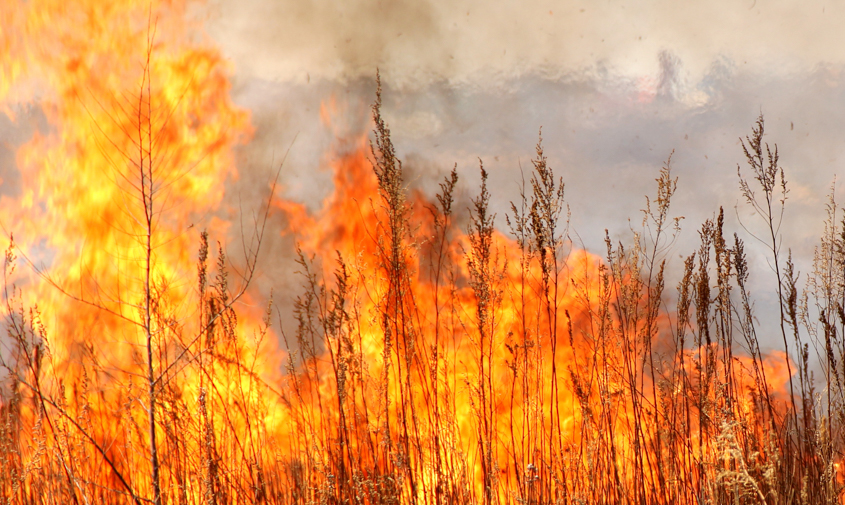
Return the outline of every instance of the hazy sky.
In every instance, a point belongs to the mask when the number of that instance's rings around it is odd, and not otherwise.
[[[845,58],[845,50],[839,37],[845,6],[838,2],[752,1],[719,0],[703,2],[651,1],[632,2],[614,1],[430,1],[396,2],[371,0],[287,1],[216,1],[211,4],[212,32],[246,77],[304,83],[308,78],[334,80],[371,76],[375,65],[382,66],[394,84],[421,89],[434,81],[495,87],[501,78],[518,78],[537,73],[552,80],[570,75],[604,69],[623,78],[650,80],[660,71],[657,55],[662,51],[671,51],[683,61],[686,75],[694,86],[710,72],[715,61],[726,60],[739,67],[747,65],[776,74],[808,70],[820,63],[841,64]]]
[[[400,151],[413,164],[427,167],[419,177],[434,179],[455,164],[470,179],[480,156],[503,189],[503,202],[514,197],[519,164],[526,168],[542,125],[548,155],[568,186],[576,227],[589,245],[600,239],[604,228],[625,230],[627,217],[635,218],[644,194],[653,191],[653,177],[674,148],[674,172],[681,177],[680,189],[690,228],[722,205],[732,208],[737,201],[736,164],[743,161],[737,138],[747,134],[760,111],[767,117],[768,141],[779,144],[792,186],[795,211],[820,209],[837,169],[843,143],[835,128],[843,106],[841,72],[845,63],[845,40],[840,36],[845,3],[779,1],[645,2],[444,2],[215,0],[208,8],[208,31],[235,67],[235,98],[253,111],[257,132],[249,161],[260,165],[287,146],[298,132],[287,177],[291,188],[309,190],[314,167],[334,136],[320,123],[319,105],[333,97],[341,110],[334,118],[353,132],[366,127],[367,107],[374,98],[373,74],[380,67],[385,87],[385,113]]]
[[[735,205],[753,232],[759,225],[743,205],[737,183],[737,163],[745,164],[738,137],[747,135],[760,111],[766,116],[767,142],[778,144],[791,190],[784,227],[784,245],[794,249],[800,269],[806,273],[821,229],[826,197],[838,172],[841,180],[844,144],[840,125],[845,115],[845,37],[841,36],[845,13],[843,2],[747,0],[622,2],[618,1],[422,1],[332,0],[312,1],[216,0],[207,8],[207,30],[233,64],[236,101],[252,110],[257,137],[244,154],[244,170],[259,174],[296,139],[283,177],[290,198],[311,201],[328,190],[328,174],[316,170],[336,135],[319,121],[320,104],[335,97],[335,122],[351,135],[367,127],[367,108],[374,98],[374,73],[380,67],[385,88],[385,115],[414,184],[430,189],[456,162],[463,181],[476,181],[479,156],[490,172],[499,226],[503,226],[508,201],[517,197],[520,165],[527,172],[540,126],[551,165],[565,181],[574,232],[590,248],[602,255],[605,227],[615,239],[630,239],[628,217],[637,225],[645,194],[653,195],[659,169],[673,150],[673,173],[680,178],[674,213],[686,216],[683,235],[672,255],[688,254],[694,249],[701,222],[725,206],[729,233],[739,231],[749,243],[754,242],[737,224]],[[756,250],[755,292],[762,312],[774,287],[762,250]],[[836,183],[837,199],[845,202],[841,181]]]

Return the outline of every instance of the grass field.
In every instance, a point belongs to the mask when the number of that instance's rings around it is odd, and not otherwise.
[[[381,90],[373,107],[374,133],[335,160],[335,189],[316,214],[272,196],[264,211],[283,214],[297,234],[301,292],[274,297],[277,304],[294,303],[294,320],[283,319],[272,300],[257,311],[249,287],[256,277],[259,249],[267,235],[292,232],[270,228],[264,212],[244,239],[244,260],[234,267],[207,233],[185,232],[188,217],[174,215],[192,177],[171,168],[192,159],[162,145],[170,124],[153,105],[148,67],[139,92],[100,148],[128,161],[94,183],[115,193],[84,212],[111,216],[109,229],[84,228],[89,245],[45,270],[10,243],[5,260],[3,383],[0,404],[0,495],[7,504],[127,503],[184,504],[494,504],[744,504],[843,504],[845,431],[845,229],[843,210],[830,200],[812,271],[800,281],[778,229],[788,190],[775,146],[764,143],[762,116],[743,140],[738,192],[758,216],[778,303],[777,350],[762,352],[742,236],[725,229],[722,210],[699,227],[700,246],[675,263],[667,256],[681,224],[670,205],[677,185],[669,161],[656,170],[656,192],[646,199],[638,231],[622,242],[608,236],[606,251],[583,251],[571,241],[564,185],[548,164],[539,138],[523,196],[505,217],[491,215],[485,169],[468,212],[456,207],[457,170],[444,179],[435,198],[410,191],[381,111]]]

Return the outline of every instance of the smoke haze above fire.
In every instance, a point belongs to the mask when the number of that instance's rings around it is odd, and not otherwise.
[[[603,67],[626,77],[651,79],[659,70],[657,55],[667,49],[681,57],[694,83],[709,73],[714,60],[726,58],[738,65],[749,64],[763,69],[778,66],[780,71],[805,69],[823,61],[835,64],[845,62],[845,49],[838,43],[844,7],[830,2],[753,1],[741,2],[725,1],[682,3],[669,1],[621,2],[534,1],[530,2],[429,1],[393,2],[370,0],[302,2],[251,0],[240,2],[214,0],[211,5],[212,32],[238,64],[239,71],[247,76],[287,82],[304,82],[309,78],[337,80],[371,77],[375,66],[382,66],[392,83],[405,88],[422,88],[435,81],[496,87],[501,80],[539,73],[552,79]]]
[[[352,134],[369,129],[368,105],[374,100],[374,74],[379,67],[385,90],[385,115],[410,174],[410,183],[432,194],[438,182],[456,162],[466,195],[474,195],[479,157],[491,174],[498,227],[505,228],[504,215],[518,195],[521,168],[527,177],[540,126],[551,165],[566,183],[574,239],[601,254],[605,228],[616,241],[630,239],[629,226],[639,224],[645,195],[654,195],[654,178],[672,151],[672,173],[680,178],[674,213],[685,216],[684,231],[672,254],[690,254],[698,238],[696,229],[725,206],[729,230],[742,232],[737,213],[752,232],[761,229],[738,193],[737,164],[745,165],[740,143],[761,111],[766,117],[767,141],[779,145],[791,192],[784,224],[785,246],[793,249],[801,272],[810,270],[813,247],[821,233],[825,205],[836,174],[840,174],[845,143],[838,127],[845,111],[845,49],[840,33],[845,7],[833,2],[748,1],[738,2],[444,2],[323,1],[319,2],[213,1],[206,10],[208,31],[234,65],[234,100],[252,110],[257,135],[242,155],[250,173],[265,173],[296,136],[283,176],[288,196],[315,205],[331,186],[330,173],[315,171],[340,131]],[[762,282],[752,286],[767,310],[774,310],[771,286]],[[756,277],[769,279],[764,249],[753,249]],[[320,108],[332,98],[332,128],[320,120]],[[841,181],[834,184],[837,201],[845,201]]]

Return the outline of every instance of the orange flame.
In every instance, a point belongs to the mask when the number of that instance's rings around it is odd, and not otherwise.
[[[250,137],[249,115],[230,100],[227,65],[198,28],[186,21],[186,1],[68,2],[41,0],[31,2],[5,2],[0,8],[0,102],[11,116],[11,103],[33,101],[43,110],[51,130],[38,133],[16,153],[24,194],[2,196],[0,221],[39,275],[6,279],[23,286],[19,302],[8,296],[10,319],[22,325],[2,352],[6,364],[18,359],[11,387],[23,396],[5,398],[4,413],[10,420],[19,409],[25,433],[6,433],[10,443],[21,445],[17,462],[7,461],[13,478],[3,482],[3,494],[23,501],[43,491],[43,479],[55,472],[66,477],[68,489],[56,482],[58,501],[122,496],[151,497],[149,473],[134,468],[149,468],[149,439],[137,430],[145,423],[149,402],[144,377],[154,377],[160,411],[156,432],[162,461],[180,454],[210,462],[260,444],[257,431],[249,429],[237,448],[197,435],[183,439],[175,430],[188,429],[211,435],[223,425],[235,431],[244,428],[248,406],[259,402],[271,409],[251,378],[276,369],[242,342],[249,335],[263,336],[261,320],[238,319],[226,307],[227,280],[211,270],[197,293],[196,252],[200,247],[201,222],[222,240],[229,225],[221,206],[227,181],[237,178],[232,148]],[[166,492],[198,496],[203,482],[179,469],[164,465],[160,481]],[[153,370],[146,367],[144,305],[146,285],[150,287]],[[112,468],[90,458],[93,442]],[[233,373],[228,363],[250,363],[248,373]],[[56,457],[45,464],[41,447],[50,446]],[[39,311],[15,315],[16,307],[36,307]],[[223,407],[237,411],[222,417]]]
[[[311,254],[325,262],[306,273],[305,292],[297,303],[298,330],[289,336],[286,374],[260,317],[239,317],[230,305],[233,290],[224,271],[199,261],[199,282],[194,251],[209,255],[195,224],[206,221],[214,236],[226,236],[229,224],[222,209],[226,183],[237,176],[232,151],[250,136],[249,115],[231,104],[226,65],[186,18],[186,2],[66,2],[39,0],[0,5],[0,102],[11,116],[13,103],[37,101],[51,126],[17,151],[23,194],[0,198],[0,223],[14,231],[19,247],[41,274],[7,279],[23,286],[19,300],[6,296],[11,350],[3,356],[13,377],[3,397],[0,448],[8,472],[0,477],[2,493],[22,502],[42,495],[53,501],[139,501],[153,496],[156,477],[168,501],[183,503],[341,500],[375,503],[385,497],[435,503],[525,500],[537,504],[573,497],[587,501],[620,501],[635,496],[691,497],[700,491],[705,452],[731,446],[730,423],[761,415],[748,358],[732,369],[706,361],[712,348],[674,349],[664,321],[614,316],[622,283],[597,256],[563,244],[551,272],[522,246],[498,231],[490,231],[490,257],[477,251],[476,235],[459,231],[460,216],[446,213],[416,191],[391,210],[375,174],[366,137],[356,138],[349,152],[333,153],[334,190],[314,216],[295,202],[276,200],[304,251],[303,269],[311,269]],[[142,428],[149,415],[148,375],[155,378],[160,476],[151,475],[152,436]],[[710,389],[701,377],[721,377],[751,398],[739,409],[725,404],[723,392]],[[774,356],[763,364],[772,392],[786,384],[785,356]],[[649,366],[655,340],[670,350],[669,357]],[[393,241],[392,213],[400,209],[402,230]],[[640,309],[646,297],[639,290],[624,295]],[[715,404],[735,417],[708,418]],[[755,421],[746,436],[761,435],[765,426]],[[329,118],[335,105],[326,105],[320,113]]]
[[[301,205],[280,201],[275,204],[284,211],[306,257],[323,258],[322,272],[309,281],[327,289],[341,289],[350,300],[340,307],[327,295],[319,312],[345,314],[347,327],[322,328],[325,348],[306,355],[290,401],[302,439],[321,441],[327,474],[349,477],[350,468],[369,468],[369,478],[381,472],[404,471],[411,484],[402,489],[407,499],[442,500],[444,482],[463,482],[466,488],[451,491],[482,499],[494,485],[499,501],[518,496],[540,498],[540,480],[562,495],[588,496],[590,486],[635,486],[639,475],[662,478],[663,464],[646,458],[635,448],[647,444],[675,466],[671,493],[678,497],[702,484],[693,477],[695,466],[724,443],[707,423],[751,420],[757,431],[762,427],[757,399],[766,392],[779,396],[788,380],[785,355],[774,354],[761,363],[769,389],[760,392],[752,371],[757,362],[744,356],[732,357],[738,363],[728,370],[720,360],[706,361],[718,348],[680,351],[673,359],[647,370],[645,344],[616,339],[642,339],[644,318],[628,329],[607,310],[619,282],[631,282],[611,277],[601,259],[585,251],[571,250],[560,268],[551,306],[544,301],[541,264],[529,258],[516,242],[494,231],[491,281],[495,295],[488,335],[476,326],[479,298],[473,291],[467,251],[473,249],[470,237],[451,226],[436,228],[434,206],[418,193],[411,193],[407,219],[416,226],[403,236],[400,272],[391,271],[387,257],[390,211],[376,178],[366,137],[360,137],[349,150],[335,155],[332,162],[335,188],[314,216]],[[704,419],[702,404],[724,402],[724,392],[706,391],[704,383],[718,376],[741,392],[742,407],[721,421]],[[687,415],[689,437],[660,448],[661,438],[673,439],[668,426],[670,416]],[[675,391],[667,390],[657,373],[674,373]],[[667,335],[653,344],[675,353]],[[342,286],[322,285],[322,278],[336,278]],[[330,448],[334,443],[349,447],[349,455]],[[603,446],[613,448],[613,455],[593,453]],[[338,251],[339,262],[330,262],[328,251]],[[651,325],[669,327],[663,315]],[[437,261],[449,265],[437,276]],[[291,449],[307,454],[311,447],[299,446]],[[391,302],[392,288],[404,292]],[[385,321],[398,316],[411,322]],[[445,246],[439,260],[435,249]]]

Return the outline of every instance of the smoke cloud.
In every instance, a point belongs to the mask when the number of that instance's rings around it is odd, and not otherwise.
[[[400,87],[420,88],[437,81],[495,87],[503,80],[538,73],[554,79],[572,72],[609,68],[627,76],[651,76],[659,69],[655,55],[669,49],[681,59],[694,82],[706,74],[712,62],[722,58],[772,74],[805,70],[822,61],[835,65],[845,63],[845,47],[838,43],[845,6],[832,2],[748,1],[676,2],[669,0],[638,2],[537,1],[525,2],[468,0],[400,2],[377,0],[320,0],[311,2],[252,0],[216,0],[209,6],[210,32],[237,64],[239,73],[252,78],[302,83],[311,79],[348,80],[372,76],[376,66],[382,67],[391,83]]]
[[[809,271],[829,193],[844,202],[842,184],[834,181],[845,147],[835,125],[845,112],[845,46],[837,43],[845,5],[816,2],[726,1],[683,3],[668,1],[628,2],[389,2],[374,0],[291,2],[217,0],[206,9],[208,31],[235,65],[235,100],[252,111],[257,136],[243,153],[244,186],[257,174],[266,179],[270,162],[293,144],[282,175],[287,197],[315,208],[331,186],[325,158],[344,136],[368,130],[368,107],[374,99],[376,68],[380,69],[384,88],[384,113],[409,172],[409,184],[430,194],[455,163],[463,180],[463,199],[474,195],[480,157],[489,173],[500,228],[524,176],[527,181],[540,127],[551,165],[566,183],[574,239],[595,252],[603,252],[605,228],[615,240],[626,240],[639,223],[646,195],[654,195],[657,172],[672,153],[672,171],[680,179],[674,214],[685,216],[684,230],[670,255],[686,255],[694,250],[700,224],[725,207],[728,230],[740,232],[750,247],[757,279],[769,279],[765,250],[749,234],[759,230],[759,217],[751,215],[738,190],[737,165],[745,165],[740,143],[760,113],[766,115],[767,141],[779,146],[791,191],[782,231],[801,271]],[[776,308],[765,280],[751,286],[763,302],[762,313]],[[330,127],[319,117],[328,102],[335,104]]]

